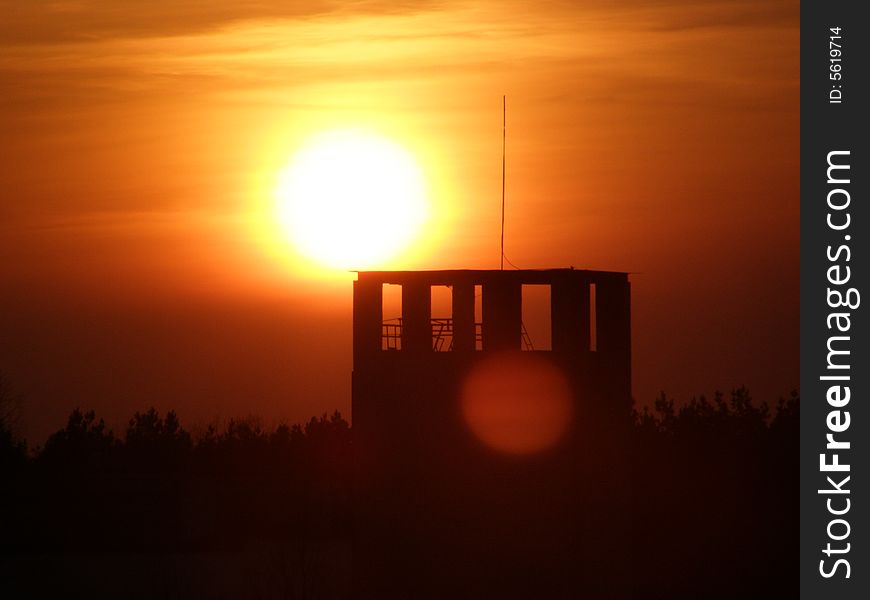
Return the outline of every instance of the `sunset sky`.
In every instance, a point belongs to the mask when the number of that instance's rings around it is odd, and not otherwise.
[[[774,401],[798,386],[799,2],[652,0],[560,2],[330,2],[86,0],[57,2],[0,0],[0,361],[0,369],[22,399],[21,430],[36,443],[61,426],[72,407],[94,408],[118,431],[134,410],[176,408],[185,424],[256,413],[268,424],[350,407],[352,268],[365,265],[324,265],[302,254],[276,214],[276,191],[290,161],[323,131],[365,131],[401,148],[418,165],[427,204],[426,222],[405,250],[376,265],[383,269],[495,268],[499,260],[503,94],[508,104],[506,256],[520,268],[572,266],[632,272],[634,396],[647,404],[663,389],[679,399],[746,384],[758,399]],[[384,214],[384,233],[399,228]]]

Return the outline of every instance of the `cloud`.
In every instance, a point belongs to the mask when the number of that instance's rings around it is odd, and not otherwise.
[[[232,0],[0,0],[0,45],[25,45],[96,41],[106,39],[140,37],[159,37],[197,33],[230,25],[241,21],[279,19],[304,19],[328,14],[341,15],[386,14],[404,13],[425,9],[429,3],[372,1],[342,2],[338,0],[292,0],[288,1]]]
[[[99,0],[0,0],[0,46],[7,46],[97,41],[107,39],[185,35],[210,31],[244,21],[287,19],[308,19],[328,15],[341,18],[368,15],[389,15],[473,10],[501,14],[519,24],[518,14],[531,17],[527,24],[530,32],[545,19],[570,19],[580,22],[589,19],[645,21],[654,29],[671,30],[713,27],[736,27],[785,24],[797,26],[799,19],[799,2],[795,0],[775,0],[764,2],[745,0],[598,0],[544,3],[525,0],[484,3],[440,2],[391,2],[387,0],[344,2],[339,0]]]

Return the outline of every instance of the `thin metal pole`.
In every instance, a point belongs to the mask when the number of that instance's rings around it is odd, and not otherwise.
[[[504,241],[505,219],[505,157],[506,135],[506,95],[503,95],[503,145],[502,168],[502,193],[501,216],[501,244],[500,269],[504,270]]]

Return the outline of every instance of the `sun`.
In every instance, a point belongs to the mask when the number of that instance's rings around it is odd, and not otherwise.
[[[420,233],[428,217],[428,208],[422,171],[410,153],[397,143],[369,132],[354,130],[322,132],[305,142],[279,174],[276,190],[276,217],[286,237],[303,256],[326,267],[345,269],[365,269],[384,266],[411,246]]]

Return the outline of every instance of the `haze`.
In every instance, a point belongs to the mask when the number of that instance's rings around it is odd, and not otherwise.
[[[62,424],[72,407],[94,408],[117,429],[134,410],[175,408],[186,424],[255,413],[268,423],[298,420],[336,408],[350,414],[351,272],[323,270],[301,258],[279,233],[273,211],[275,182],[288,159],[309,136],[331,128],[364,127],[378,132],[414,154],[425,176],[432,214],[425,236],[382,268],[494,268],[499,260],[502,94],[508,97],[506,255],[519,268],[570,266],[632,272],[634,397],[649,404],[661,389],[680,399],[746,384],[757,399],[775,402],[798,385],[799,2],[649,1],[419,3],[237,2],[188,3],[90,0],[30,3],[0,0],[0,341],[0,368],[22,399],[21,432],[37,443]]]

